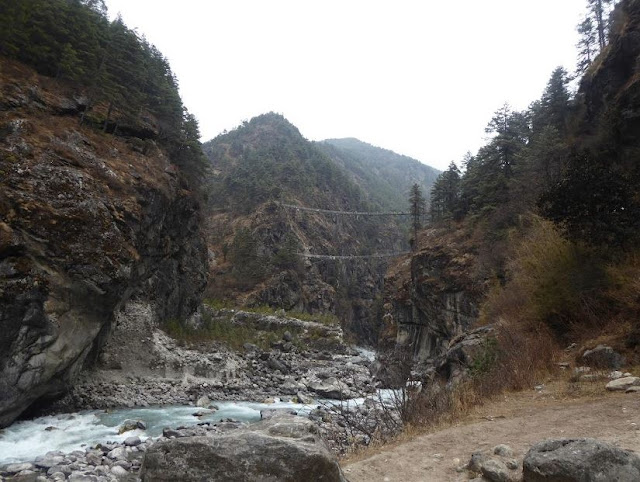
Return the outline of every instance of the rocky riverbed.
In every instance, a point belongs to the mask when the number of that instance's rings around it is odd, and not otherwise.
[[[366,445],[370,440],[370,434],[377,428],[391,428],[390,422],[396,423],[389,409],[382,408],[380,397],[337,402],[325,400],[315,404],[280,402],[258,404],[227,402],[213,402],[202,396],[194,406],[140,409],[123,409],[114,412],[96,411],[42,418],[35,422],[19,422],[4,434],[5,441],[0,441],[0,450],[14,453],[13,462],[0,467],[0,480],[59,481],[63,480],[94,481],[135,480],[142,465],[144,454],[157,443],[179,438],[196,437],[211,437],[241,429],[253,431],[251,422],[262,421],[300,415],[308,420],[308,424],[333,454],[343,454],[355,445]],[[52,450],[32,458],[24,454],[57,444],[66,450]],[[81,440],[95,440],[91,443],[81,444]],[[137,417],[131,419],[121,420],[126,415]],[[162,427],[162,421],[175,424]],[[239,418],[227,417],[232,413]]]
[[[254,341],[263,340],[263,336],[269,335],[268,342],[263,341],[260,346],[248,342],[235,351],[226,345],[212,340],[204,342],[184,342],[172,338],[146,318],[152,312],[145,306],[133,305],[119,322],[95,369],[83,373],[69,394],[61,400],[47,407],[47,413],[88,409],[122,407],[138,407],[194,403],[204,395],[213,400],[242,400],[259,402],[277,397],[284,399],[350,399],[373,393],[376,388],[370,368],[373,360],[370,354],[355,349],[344,342],[340,327],[286,317],[231,310],[216,311],[207,315],[223,318],[222,322],[250,330]]]
[[[133,302],[125,308],[95,368],[82,374],[72,390],[62,399],[41,409],[39,414],[80,413],[101,419],[115,416],[117,412],[155,411],[157,406],[181,412],[163,427],[147,427],[146,415],[139,417],[140,426],[121,427],[106,423],[103,435],[75,445],[72,450],[32,453],[33,457],[18,456],[0,471],[1,477],[29,480],[105,480],[135,478],[145,451],[155,443],[174,437],[217,434],[284,412],[306,416],[314,424],[334,454],[346,453],[353,445],[366,445],[379,427],[387,431],[397,430],[401,424],[381,402],[385,395],[378,390],[372,374],[373,353],[352,347],[345,343],[339,326],[300,320],[281,314],[268,315],[234,310],[205,311],[207,318],[217,317],[223,322],[251,330],[251,341],[233,349],[215,340],[189,342],[173,338],[153,323],[151,307]],[[67,425],[54,421],[36,429],[40,442],[55,440],[57,430],[69,430]],[[252,412],[240,413],[227,410],[230,405]],[[69,420],[68,424],[77,426],[81,422]],[[197,327],[201,320],[190,321]]]

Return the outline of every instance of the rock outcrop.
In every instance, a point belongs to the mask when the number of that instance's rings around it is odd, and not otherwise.
[[[523,482],[582,482],[615,481],[635,481],[640,480],[640,457],[629,451],[620,449],[610,444],[593,439],[561,439],[544,441],[535,445],[529,450],[524,459]]]
[[[235,430],[225,434],[197,437],[179,438],[158,443],[146,452],[140,477],[144,481],[207,481],[243,482],[249,480],[298,482],[304,480],[320,480],[330,482],[341,482],[346,481],[335,457],[331,454],[318,434],[318,429],[311,421],[297,417],[276,417],[257,423],[249,428]]]
[[[74,104],[53,79],[41,78],[23,66],[2,60],[0,101],[0,328],[0,427],[10,423],[34,402],[63,394],[82,367],[93,362],[114,325],[115,315],[131,298],[146,301],[157,318],[185,317],[195,310],[207,277],[207,249],[199,227],[199,205],[179,170],[152,140],[139,141],[147,147],[141,151],[131,139],[117,138],[78,124],[77,111],[60,110],[59,106]]]
[[[477,318],[481,291],[472,279],[475,257],[472,246],[456,233],[445,234],[434,229],[428,229],[422,237],[419,250],[389,271],[385,283],[385,321],[388,336],[394,338],[389,342],[398,350],[408,352],[414,363],[432,366],[435,359],[446,355],[451,341],[466,332]]]

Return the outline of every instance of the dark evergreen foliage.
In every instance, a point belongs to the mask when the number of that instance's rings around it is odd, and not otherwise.
[[[452,219],[458,216],[460,208],[461,180],[461,174],[459,169],[455,163],[451,162],[447,170],[440,175],[432,188],[430,195],[430,213],[432,221],[439,221],[447,219]]]
[[[127,133],[134,124],[144,123],[153,117],[160,139],[176,157],[174,162],[198,170],[205,164],[199,145],[197,123],[184,107],[180,98],[176,79],[163,55],[134,31],[126,27],[121,18],[109,22],[103,0],[0,0],[0,54],[32,66],[40,73],[80,87],[89,98],[89,106],[80,119],[83,123],[92,115],[91,110],[100,104],[106,107],[106,114],[97,120],[105,132]],[[145,136],[143,130],[135,129],[135,136]]]
[[[246,214],[266,201],[298,199],[306,201],[307,205],[325,209],[347,208],[351,210],[358,206],[363,210],[368,210],[362,191],[347,177],[346,173],[313,144],[305,140],[296,128],[279,114],[269,113],[251,119],[237,129],[222,135],[204,144],[204,149],[215,170],[218,165],[226,165],[224,176],[215,178],[211,187],[211,202],[214,206],[227,208],[237,214]]]

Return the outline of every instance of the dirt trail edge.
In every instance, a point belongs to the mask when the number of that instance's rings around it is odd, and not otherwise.
[[[496,445],[503,443],[511,446],[520,460],[533,443],[550,438],[591,437],[610,442],[622,448],[640,452],[640,394],[610,394],[597,399],[579,400],[536,400],[529,397],[517,396],[513,399],[494,402],[483,407],[459,425],[417,437],[413,440],[383,449],[380,453],[353,463],[346,462],[343,467],[346,476],[350,482],[368,482],[459,481],[468,480],[467,473],[456,473],[456,467],[468,462],[472,453],[478,451],[486,452]]]

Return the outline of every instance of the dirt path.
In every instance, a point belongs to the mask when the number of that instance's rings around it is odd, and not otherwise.
[[[575,400],[559,400],[549,395],[529,394],[516,394],[486,405],[467,417],[460,424],[429,434],[421,435],[410,441],[383,448],[380,453],[356,462],[346,462],[343,467],[349,482],[393,482],[462,481],[468,479],[465,473],[457,473],[455,467],[468,461],[472,453],[478,451],[488,451],[497,444],[509,444],[521,459],[531,445],[546,438],[591,437],[611,442],[623,448],[640,452],[640,394],[604,394],[595,398]]]

